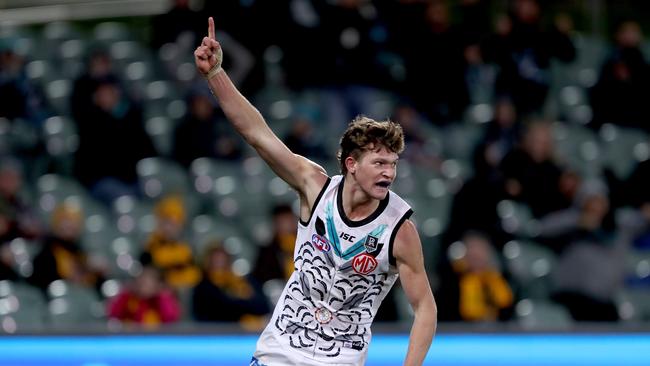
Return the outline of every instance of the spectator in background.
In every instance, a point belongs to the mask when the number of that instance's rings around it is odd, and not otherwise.
[[[125,94],[118,81],[115,77],[109,75],[97,81],[91,93],[92,97],[92,104],[88,111],[90,115],[78,121],[79,147],[75,157],[75,173],[78,179],[99,199],[104,203],[109,204],[118,197],[124,195],[138,195],[139,191],[136,171],[136,163],[143,158],[156,155],[153,143],[144,128],[142,112]]]
[[[195,285],[201,278],[200,269],[196,266],[191,246],[181,238],[185,224],[186,215],[182,199],[177,196],[167,196],[160,200],[155,207],[156,227],[145,243],[145,250],[141,257],[143,265],[152,265],[160,270],[165,282],[173,288],[189,288]]]
[[[271,214],[274,232],[271,242],[259,249],[255,267],[254,265],[253,275],[259,283],[263,284],[269,280],[278,279],[285,281],[290,277],[294,270],[293,256],[296,237],[297,223],[298,220],[290,205],[280,204],[273,207]]]
[[[496,63],[500,69],[496,83],[496,91],[500,94],[506,94],[511,96],[518,112],[523,116],[528,116],[532,113],[539,113],[544,105],[549,88],[550,80],[550,66],[552,58],[565,62],[570,62],[574,60],[576,51],[571,39],[572,21],[567,15],[558,15],[555,19],[555,26],[550,30],[543,29],[541,22],[541,9],[537,0],[514,0],[508,16],[503,16],[497,20],[496,29],[496,34],[483,45],[487,61]]]
[[[614,297],[622,287],[625,273],[625,257],[629,243],[617,235],[617,226],[609,207],[608,190],[604,183],[598,180],[585,180],[576,194],[575,206],[550,214],[539,221],[540,235],[539,242],[554,243],[553,249],[560,252],[557,264],[551,275],[554,290],[553,299],[566,306],[575,320],[588,321],[617,321],[619,317]]]
[[[220,322],[238,322],[246,329],[260,330],[267,322],[262,316],[268,314],[270,309],[264,294],[255,280],[249,277],[236,274],[232,267],[232,258],[219,242],[212,242],[208,247],[204,260],[204,273],[202,281],[193,289],[192,298],[192,313],[194,318],[199,321]]]
[[[459,277],[459,310],[462,319],[468,321],[493,321],[509,317],[507,313],[512,307],[514,300],[512,290],[501,272],[491,243],[488,237],[476,232],[469,232],[464,236],[462,241],[466,248],[466,252],[464,257],[453,262],[452,266]]]
[[[650,132],[650,126],[648,122],[650,115],[647,104],[647,96],[650,92],[650,67],[644,57],[641,46],[643,36],[639,24],[633,21],[625,21],[618,26],[614,40],[615,44],[611,54],[602,67],[598,83],[590,90],[591,103],[593,114],[592,127],[597,128],[608,122],[622,126],[640,128]]]
[[[450,223],[444,235],[442,251],[444,252],[449,244],[461,239],[462,235],[469,230],[476,230],[484,233],[491,238],[495,247],[500,248],[512,237],[502,229],[501,221],[497,214],[496,207],[500,201],[511,197],[506,190],[506,183],[501,167],[504,157],[512,153],[518,142],[520,136],[519,132],[521,127],[513,104],[508,97],[499,97],[494,106],[494,118],[488,124],[482,139],[478,144],[473,154],[473,162],[474,176],[466,181],[454,197],[450,215]],[[515,174],[509,172],[509,176]]]
[[[499,166],[505,180],[505,188],[508,194],[515,199],[529,205],[533,214],[537,219],[551,212],[571,206],[579,177],[562,167],[557,161],[555,156],[553,134],[553,127],[550,123],[540,120],[533,120],[526,126],[520,139],[519,144],[504,157]]]
[[[149,328],[155,328],[163,324],[176,322],[180,318],[181,312],[181,306],[171,290],[167,288],[157,268],[150,266],[145,266],[137,277],[133,280],[115,297],[108,304],[107,314],[110,319],[115,319],[127,324],[137,324]]]
[[[373,115],[376,100],[381,96],[379,90],[391,85],[388,65],[382,61],[381,55],[387,47],[387,31],[380,18],[374,2],[363,0],[336,0],[331,2],[317,1],[294,1],[290,7],[290,32],[282,44],[286,52],[283,61],[289,87],[299,90],[309,89],[317,91],[322,108],[323,119],[327,127],[342,130],[345,126],[340,123],[349,120],[360,114]],[[316,72],[310,72],[303,67],[307,64]]]
[[[465,44],[463,49],[464,69],[464,80],[467,90],[468,103],[476,104],[491,102],[494,98],[494,92],[497,74],[497,67],[490,63],[486,62],[479,39],[468,39]]]
[[[521,126],[519,122],[516,110],[511,98],[502,96],[498,98],[494,104],[494,114],[493,118],[488,124],[482,142],[485,153],[485,158],[490,166],[497,168],[503,159],[517,144],[520,134]]]
[[[198,40],[199,30],[196,25],[200,23],[199,20],[203,20],[203,16],[200,11],[193,9],[190,0],[172,0],[167,2],[171,4],[170,9],[165,13],[152,17],[152,28],[151,38],[152,46],[156,49],[167,43],[174,43],[179,41],[185,44],[195,44]]]
[[[478,322],[506,320],[512,315],[514,296],[509,284],[501,270],[490,239],[482,233],[470,230],[464,233],[460,241],[454,244],[462,247],[462,255],[455,256],[447,255],[449,261],[443,266],[441,284],[439,291],[440,297],[445,299],[441,304],[445,311],[444,319],[452,321],[467,321]]]
[[[83,231],[84,217],[80,207],[67,203],[63,203],[56,207],[52,214],[51,227],[51,232],[44,240],[42,248],[33,261],[34,270],[30,280],[34,285],[45,291],[50,283],[56,280],[62,279],[81,286],[98,289],[103,281],[105,269],[101,264],[90,261],[80,242]]]
[[[400,51],[404,59],[406,74],[403,94],[409,96],[418,110],[434,123],[439,125],[460,120],[469,101],[469,95],[464,78],[463,43],[462,33],[457,28],[452,26],[447,4],[443,1],[434,0],[429,2],[417,22],[418,26],[409,25],[412,34],[404,36]]]
[[[607,181],[611,191],[609,196],[614,208],[627,207],[634,207],[635,227],[632,231],[630,227],[626,228],[627,234],[630,235],[635,247],[644,250],[650,250],[650,192],[647,187],[650,187],[650,160],[645,160],[637,164],[631,174],[626,179],[620,179],[611,172],[607,173],[608,177]]]
[[[78,128],[88,125],[85,122],[93,120],[94,106],[93,95],[98,85],[106,78],[117,78],[113,65],[113,61],[107,50],[102,47],[97,46],[89,50],[84,71],[74,82],[72,92],[70,98],[70,112]]]
[[[11,281],[18,281],[23,277],[15,270],[18,266],[14,255],[10,247],[10,242],[0,242],[0,281],[8,280]],[[0,235],[2,235],[2,231],[5,229],[6,225],[4,218],[0,212]]]
[[[293,120],[291,124],[291,129],[287,135],[282,139],[288,148],[296,154],[304,156],[317,161],[322,161],[328,157],[325,151],[325,149],[317,134],[314,134],[313,122],[308,119],[309,118],[297,116]]]
[[[232,133],[224,128],[224,123],[218,123],[218,120],[224,118],[220,108],[216,106],[214,99],[206,87],[196,87],[190,91],[188,98],[189,111],[176,128],[174,135],[174,141],[172,154],[174,159],[184,166],[189,167],[193,160],[202,157],[230,160],[239,160],[242,156],[242,149],[238,139],[233,138]]]
[[[283,37],[279,36],[287,25],[286,16],[289,0],[264,1],[258,0],[220,0],[221,1],[204,1],[203,17],[195,24],[203,24],[205,18],[210,16],[214,17],[218,36],[223,47],[224,58],[223,63],[231,73],[231,79],[245,95],[257,93],[261,89],[265,87],[270,78],[267,78],[266,69],[268,57],[266,53],[270,46],[276,44]],[[189,50],[193,50],[195,45],[193,42]],[[203,37],[203,29],[198,33]],[[258,29],[265,29],[259,33]],[[299,36],[295,32],[292,36]],[[250,27],[253,23],[256,27]]]
[[[43,230],[41,222],[39,221],[30,204],[24,197],[23,176],[23,169],[21,164],[18,160],[8,157],[0,159],[0,211],[4,212],[4,217],[6,221],[6,229],[1,237],[3,241],[8,241],[18,237],[33,238],[40,236]]]
[[[403,155],[406,160],[420,167],[439,170],[442,162],[442,151],[441,143],[436,145],[436,141],[431,141],[426,139],[427,133],[424,129],[424,125],[429,123],[414,107],[407,103],[402,103],[395,108],[391,119],[399,122],[404,131],[406,147]]]
[[[48,117],[48,107],[46,99],[41,90],[31,83],[28,78],[25,71],[25,60],[23,56],[17,52],[16,41],[8,37],[0,39],[0,101],[0,116],[12,120],[17,118],[21,118],[29,121],[36,125],[38,125]]]

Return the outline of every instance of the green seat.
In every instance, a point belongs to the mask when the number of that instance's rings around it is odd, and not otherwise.
[[[622,290],[617,296],[616,301],[619,315],[623,321],[632,323],[645,322],[650,321],[650,289],[646,287],[642,287],[628,287]]]
[[[87,329],[90,327],[99,327],[105,320],[106,316],[104,305],[100,300],[95,290],[91,288],[82,287],[63,280],[56,280],[49,285],[47,290],[50,297],[48,305],[48,311],[51,325],[55,328],[64,329]]]
[[[47,174],[39,177],[36,186],[36,191],[38,199],[38,207],[45,220],[49,220],[51,214],[56,207],[64,202],[67,204],[76,205],[83,211],[86,216],[98,213],[105,213],[105,208],[93,199],[82,185],[76,180],[68,176],[56,174]]]
[[[115,222],[116,228],[120,235],[130,235],[139,240],[143,240],[153,231],[155,227],[154,206],[155,202],[150,200],[141,200],[132,196],[123,196],[116,199],[112,205],[112,212]]]
[[[544,300],[535,300],[526,298],[519,301],[515,307],[515,314],[517,323],[527,330],[550,331],[565,331],[571,328],[573,324],[573,320],[568,310],[560,305]]]
[[[474,150],[484,133],[484,125],[476,123],[458,123],[450,125],[444,129],[444,156],[454,159],[465,160],[471,159]]]
[[[550,250],[536,243],[521,241],[510,241],[504,245],[503,252],[503,257],[505,261],[505,265],[509,272],[513,277],[516,286],[522,295],[534,299],[548,299],[551,290],[551,286],[549,276],[556,264],[557,260],[556,255]]]
[[[203,255],[207,245],[209,245],[211,241],[216,240],[223,243],[230,238],[235,237],[241,237],[241,233],[238,226],[229,221],[226,221],[213,215],[200,215],[193,218],[190,224],[190,228],[191,232],[190,237],[196,257]]]
[[[586,127],[574,124],[570,125],[560,123],[556,123],[553,128],[554,135],[555,149],[563,161],[576,171],[583,177],[594,177],[599,176],[602,172],[602,154],[598,138],[594,132]]]
[[[102,22],[96,25],[93,32],[94,36],[93,38],[99,41],[106,42],[114,42],[128,40],[133,40],[133,35],[128,28],[125,23],[109,21],[105,22]],[[114,57],[116,55],[111,55]]]
[[[643,131],[638,129],[621,127],[610,124],[604,124],[599,132],[600,140],[602,145],[603,161],[604,166],[610,169],[617,175],[619,179],[626,179],[631,173],[638,162],[647,160],[650,155],[649,139],[648,134]]]
[[[511,234],[527,237],[536,236],[537,222],[533,216],[530,208],[527,204],[512,200],[502,200],[497,205],[497,214],[499,217],[503,230]]]
[[[171,155],[173,146],[174,126],[174,122],[169,118],[161,116],[156,116],[147,120],[145,124],[145,129],[147,133],[151,138],[158,154],[162,156],[167,156]]]
[[[177,194],[181,195],[189,217],[195,215],[200,209],[200,203],[191,187],[190,179],[185,169],[180,165],[174,161],[158,157],[153,157],[140,160],[136,166],[136,170],[140,186],[146,197],[155,201],[167,195]]]
[[[284,202],[291,203],[297,195],[268,168],[260,158],[248,158],[242,163],[206,158],[198,158],[191,164],[190,171],[194,189],[202,199],[207,213],[214,214],[226,220],[234,220],[260,211],[267,212],[269,207],[276,202]]]
[[[55,165],[55,171],[67,175],[71,175],[73,171],[74,159],[74,154],[77,150],[79,145],[79,138],[75,124],[68,118],[60,116],[55,116],[47,119],[43,126],[43,136],[46,148],[49,155]]]
[[[18,282],[6,281],[0,281],[0,321],[2,325],[0,331],[11,333],[18,331],[36,331],[46,329],[48,321],[45,299],[42,292],[37,288],[27,284]]]

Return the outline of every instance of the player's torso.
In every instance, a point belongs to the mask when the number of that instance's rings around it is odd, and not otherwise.
[[[318,199],[309,222],[299,225],[296,246],[294,254],[295,270],[288,282],[275,310],[273,318],[269,326],[282,343],[286,343],[293,349],[310,358],[330,360],[338,362],[364,357],[371,337],[370,326],[380,304],[398,277],[389,260],[391,241],[397,228],[410,213],[410,209],[406,203],[392,193],[382,202],[377,210],[366,219],[354,222],[345,217],[340,197],[341,177],[337,176],[332,178]]]

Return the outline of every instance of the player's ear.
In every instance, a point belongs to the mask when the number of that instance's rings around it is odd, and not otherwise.
[[[347,170],[347,171],[351,173],[351,174],[355,174],[356,170],[357,162],[352,156],[347,156],[344,162]]]

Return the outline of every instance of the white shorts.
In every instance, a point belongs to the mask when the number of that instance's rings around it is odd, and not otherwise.
[[[304,356],[291,349],[291,347],[283,347],[272,333],[265,330],[260,337],[257,343],[257,348],[255,352],[250,366],[321,366],[325,363]],[[327,362],[327,366],[362,366],[365,364],[366,354],[355,363],[335,363]]]

